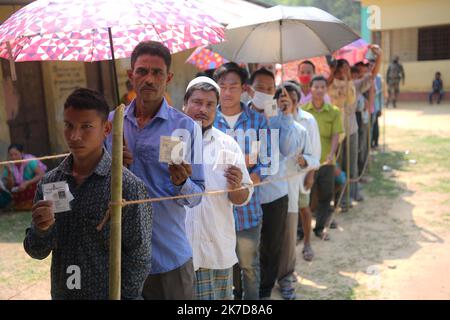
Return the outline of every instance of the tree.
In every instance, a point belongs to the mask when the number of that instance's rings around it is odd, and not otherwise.
[[[304,6],[311,6],[319,8],[326,11],[340,19],[358,33],[360,32],[361,21],[360,20],[360,3],[356,1],[350,0],[260,0],[263,2],[272,5]]]

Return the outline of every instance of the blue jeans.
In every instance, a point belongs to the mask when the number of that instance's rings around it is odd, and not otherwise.
[[[429,100],[430,104],[431,104],[433,100],[433,96],[436,95],[438,96],[437,103],[439,104],[441,101],[444,95],[444,91],[442,90],[438,90],[436,91],[432,91],[429,95]]]
[[[237,232],[237,241],[236,252],[238,257],[239,273],[235,271],[234,278],[235,294],[239,299],[242,295],[242,299],[247,300],[259,300],[260,276],[260,261],[259,252],[261,229],[261,223],[256,227]],[[242,290],[241,287],[241,282],[242,284]]]

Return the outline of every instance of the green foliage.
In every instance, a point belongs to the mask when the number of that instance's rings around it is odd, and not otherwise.
[[[335,16],[340,19],[345,23],[352,28],[358,33],[360,32],[360,3],[352,0],[259,0],[271,5],[277,5],[300,6],[313,6],[324,10]]]

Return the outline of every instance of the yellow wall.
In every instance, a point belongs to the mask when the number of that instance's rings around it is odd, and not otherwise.
[[[52,153],[57,153],[64,152],[67,148],[64,139],[63,132],[64,128],[63,119],[63,108],[64,102],[68,95],[75,89],[79,87],[86,87],[86,76],[83,62],[42,62],[43,80],[47,112],[49,137]]]
[[[435,25],[450,24],[450,0],[362,0],[362,4],[365,6],[375,5],[380,7],[381,19],[381,30],[404,28],[419,27],[431,26]]]
[[[450,92],[450,64],[449,60],[438,60],[434,61],[425,61],[405,62],[401,62],[404,68],[406,80],[405,86],[401,86],[401,92],[429,92],[431,89],[431,85],[434,78],[435,72],[439,71],[442,73],[442,77],[444,84],[444,89],[446,93]],[[385,78],[388,65],[386,62],[382,66],[382,74]]]

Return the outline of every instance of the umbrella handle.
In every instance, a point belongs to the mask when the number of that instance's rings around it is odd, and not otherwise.
[[[113,44],[113,40],[112,36],[111,27],[108,27],[108,32],[110,45],[112,61],[113,76],[114,88],[117,100],[117,104],[120,104],[119,85],[118,86],[117,72],[115,62],[114,48]]]

